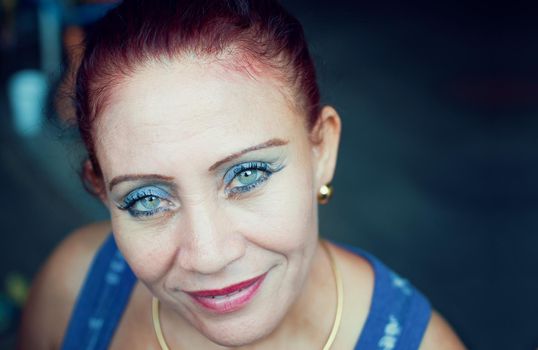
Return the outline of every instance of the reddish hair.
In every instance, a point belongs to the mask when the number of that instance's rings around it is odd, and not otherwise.
[[[105,105],[111,88],[120,83],[122,79],[134,73],[137,68],[153,61],[177,58],[189,53],[204,57],[232,54],[234,63],[244,68],[258,66],[267,67],[276,72],[293,94],[294,102],[305,112],[308,129],[313,127],[319,115],[319,90],[316,80],[315,70],[300,23],[275,0],[126,0],[112,10],[91,29],[86,38],[85,51],[76,78],[76,112],[79,130],[88,152],[91,167],[85,166],[84,177],[101,178],[102,174],[95,155],[92,133],[93,122]]]

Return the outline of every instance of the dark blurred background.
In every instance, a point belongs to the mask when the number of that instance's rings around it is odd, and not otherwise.
[[[335,198],[321,210],[321,231],[326,237],[364,247],[413,282],[449,321],[470,349],[536,349],[538,345],[538,180],[538,13],[529,3],[502,4],[447,3],[422,6],[393,2],[351,2],[283,0],[284,5],[302,21],[317,64],[324,102],[333,104],[341,114],[344,123],[340,156],[335,181]],[[0,184],[2,192],[0,250],[0,349],[12,348],[28,284],[56,244],[77,226],[108,218],[105,209],[82,189],[78,175],[82,152],[76,133],[60,121],[65,117],[54,112],[54,94],[61,71],[60,64],[77,56],[66,49],[82,38],[82,29],[101,15],[108,5],[104,1],[0,0]]]

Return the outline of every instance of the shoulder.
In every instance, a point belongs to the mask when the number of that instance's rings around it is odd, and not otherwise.
[[[360,306],[358,311],[365,316],[368,312],[373,294],[375,278],[375,273],[372,266],[365,258],[354,253],[337,245],[331,244],[335,259],[339,267],[345,287],[345,293],[349,296],[348,300],[353,300],[353,304],[356,308]]]
[[[449,325],[438,313],[434,311],[424,335],[420,348],[420,350],[465,350],[465,347],[461,341]]]
[[[35,278],[23,314],[19,337],[18,349],[44,349],[59,348],[75,302],[80,289],[83,283],[88,269],[95,254],[111,230],[111,226],[107,221],[82,227],[69,234],[52,253]]]
[[[412,287],[406,280],[401,278],[372,256],[360,250],[346,246],[354,252],[339,249],[337,255],[343,263],[348,276],[355,276],[347,279],[352,283],[348,284],[352,292],[354,301],[360,301],[359,305],[352,305],[355,315],[354,323],[360,325],[361,337],[368,343],[369,334],[363,334],[366,317],[374,313],[376,317],[390,309],[394,312],[399,312],[400,301],[411,303],[415,316],[419,315],[426,329],[419,350],[462,350],[466,348],[446,321],[436,312],[431,310],[428,301],[419,293],[407,294],[405,290]],[[390,288],[383,291],[384,300],[374,300],[374,287],[377,282],[380,288]],[[391,295],[390,301],[385,299],[387,295]],[[392,291],[396,294],[387,294],[388,290]],[[371,264],[376,264],[375,270]],[[385,327],[385,322],[380,326]],[[375,323],[369,323],[371,327]],[[415,295],[411,299],[410,295]],[[358,314],[363,316],[358,318]]]

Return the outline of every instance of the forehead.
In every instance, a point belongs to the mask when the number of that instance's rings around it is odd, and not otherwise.
[[[97,155],[106,177],[107,168],[113,168],[113,173],[140,171],[140,161],[155,159],[162,155],[195,155],[202,160],[207,157],[207,161],[214,161],[214,157],[225,156],[240,149],[276,137],[290,139],[305,134],[304,119],[296,110],[279,87],[277,81],[267,76],[254,77],[242,72],[227,69],[218,64],[188,61],[157,63],[145,66],[113,88],[108,104],[97,120],[94,131]]]

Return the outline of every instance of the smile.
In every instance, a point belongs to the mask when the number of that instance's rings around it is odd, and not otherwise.
[[[267,273],[262,275],[224,288],[213,290],[207,290],[191,292],[186,293],[193,298],[193,300],[206,309],[219,314],[232,312],[240,309],[248,304],[255,295],[263,281]]]

